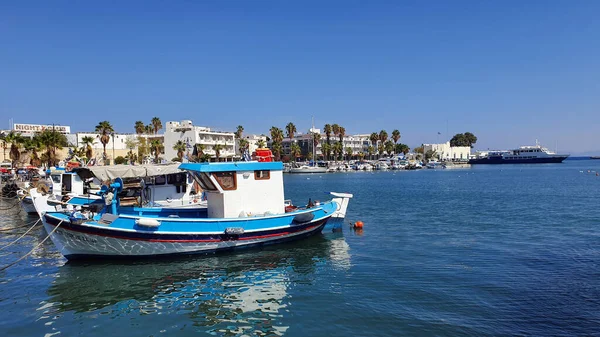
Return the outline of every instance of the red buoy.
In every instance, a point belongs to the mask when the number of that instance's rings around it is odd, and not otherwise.
[[[360,228],[362,229],[364,224],[363,223],[363,222],[359,220],[360,221],[356,221],[354,224],[355,229],[356,228]]]

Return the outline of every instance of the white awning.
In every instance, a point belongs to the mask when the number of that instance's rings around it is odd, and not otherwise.
[[[174,164],[162,164],[140,165],[126,165],[104,166],[93,166],[87,167],[98,179],[105,180],[111,180],[118,177],[125,178],[132,178],[153,176],[171,174],[184,172],[177,167],[181,164],[178,163]]]

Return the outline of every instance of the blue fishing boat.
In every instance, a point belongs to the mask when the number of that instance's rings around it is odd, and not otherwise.
[[[339,227],[343,222],[351,193],[331,193],[335,198],[326,202],[310,201],[307,206],[297,207],[285,202],[283,183],[283,164],[279,162],[253,162],[214,163],[182,163],[179,168],[188,172],[207,194],[207,208],[201,211],[193,208],[134,208],[126,213],[119,212],[119,198],[115,197],[123,186],[120,178],[103,188],[102,196],[107,207],[100,213],[85,212],[53,211],[45,212],[42,217],[45,228],[59,251],[68,259],[103,257],[136,257],[219,252],[296,240],[320,233],[328,223],[330,227]]]

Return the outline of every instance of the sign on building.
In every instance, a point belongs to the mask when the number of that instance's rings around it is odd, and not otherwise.
[[[20,133],[31,133],[40,132],[46,129],[53,129],[58,132],[66,134],[70,134],[70,126],[52,125],[45,125],[23,124],[19,124],[15,123],[13,126],[13,130]]]

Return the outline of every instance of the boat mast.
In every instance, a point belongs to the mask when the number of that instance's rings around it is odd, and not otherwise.
[[[314,116],[311,116],[312,120],[311,135],[311,140],[313,152],[313,162],[316,163],[316,158],[315,143],[314,126]]]

